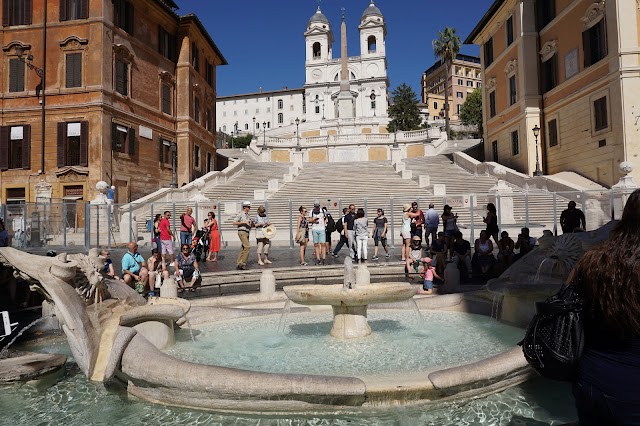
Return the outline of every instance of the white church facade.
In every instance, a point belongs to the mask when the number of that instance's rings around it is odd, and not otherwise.
[[[269,91],[216,97],[216,118],[220,131],[227,134],[252,133],[259,137],[266,129],[266,134],[281,134],[278,129],[289,132],[293,129],[297,132],[296,118],[301,124],[301,131],[309,132],[315,129],[323,134],[339,132],[344,121],[378,124],[375,128],[384,128],[388,122],[387,109],[389,101],[386,53],[385,48],[386,26],[384,17],[372,0],[361,16],[359,27],[360,56],[346,56],[346,34],[341,37],[342,54],[347,60],[332,57],[334,37],[330,22],[319,8],[309,20],[305,32],[305,83],[303,88]],[[342,71],[346,64],[348,87],[344,81],[341,92]],[[339,97],[343,102],[345,97],[349,98],[349,108],[339,108]],[[346,31],[343,15],[342,32]]]

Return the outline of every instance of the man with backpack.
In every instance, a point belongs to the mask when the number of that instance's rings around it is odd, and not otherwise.
[[[332,253],[332,257],[338,257],[338,253],[344,245],[348,242],[346,232],[346,228],[344,225],[345,217],[349,209],[344,207],[342,211],[343,215],[335,224],[335,230],[339,233],[340,237],[339,241]]]
[[[332,245],[331,236],[334,231],[336,231],[336,223],[332,216],[328,211],[327,207],[322,207],[322,210],[325,215],[326,219],[326,225],[325,229],[326,233],[326,252],[330,253]]]

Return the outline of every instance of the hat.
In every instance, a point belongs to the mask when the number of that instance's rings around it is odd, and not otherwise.
[[[319,200],[314,200],[314,207],[319,207],[320,205],[320,204]]]
[[[405,212],[410,210],[411,208],[411,204],[404,204],[403,207],[403,211]]]
[[[244,201],[242,206],[245,207],[249,206],[250,208],[251,204],[250,201]]]
[[[420,260],[424,263],[429,263],[433,260],[432,259],[428,257],[425,257]]]
[[[421,240],[420,236],[416,235],[415,235],[412,237],[412,241],[421,241]]]
[[[263,232],[266,239],[273,239],[275,236],[277,231],[275,226],[271,225],[270,225],[266,227],[265,227]]]
[[[443,210],[450,210],[452,209],[450,205],[446,204],[445,206],[444,204]]]

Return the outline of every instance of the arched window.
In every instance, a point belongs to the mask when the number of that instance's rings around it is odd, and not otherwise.
[[[313,54],[313,58],[315,59],[319,59],[321,56],[321,45],[319,42],[315,42],[312,47]]]
[[[372,35],[370,36],[369,36],[367,40],[368,48],[368,52],[371,53],[375,53],[376,51],[376,37]]]
[[[222,131],[225,133],[226,133],[226,125],[223,125]]]
[[[284,114],[280,113],[278,115],[278,124],[283,124],[283,115]]]
[[[283,109],[283,100],[279,99],[281,100],[278,100],[278,109]]]
[[[249,126],[248,123],[245,123],[245,130],[249,130]]]

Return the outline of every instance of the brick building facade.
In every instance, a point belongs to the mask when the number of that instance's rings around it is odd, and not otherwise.
[[[179,186],[215,168],[215,132],[216,66],[227,64],[225,59],[197,17],[191,14],[182,17],[176,13],[177,5],[171,0],[32,0],[2,0],[0,87],[0,202],[8,204],[51,200],[91,200],[95,194],[95,185],[100,179],[116,186],[116,202],[125,203],[171,184],[173,177]],[[46,76],[44,98],[41,92],[40,69]],[[43,98],[45,115],[44,132],[41,123]],[[177,157],[175,178],[172,161],[174,152]]]

